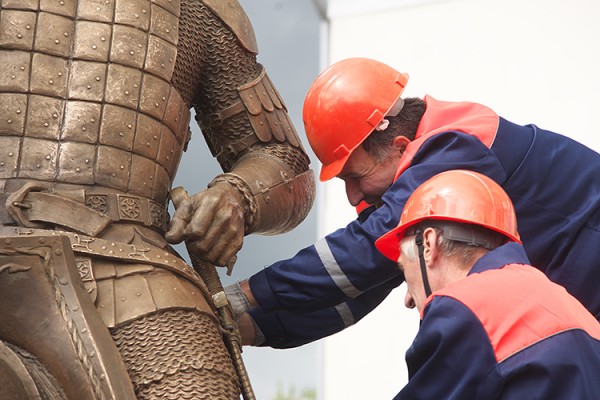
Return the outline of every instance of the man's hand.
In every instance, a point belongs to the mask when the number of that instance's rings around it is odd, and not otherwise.
[[[257,327],[248,313],[244,313],[237,319],[237,323],[241,338],[242,345],[247,346],[259,346],[264,341],[264,337],[261,335],[260,339],[257,335]]]
[[[166,239],[171,243],[176,244],[185,240],[190,251],[200,258],[216,265],[231,268],[237,259],[236,253],[242,248],[245,227],[243,198],[237,189],[228,183],[218,183],[210,188],[200,192],[191,197],[184,196],[177,206],[170,224],[170,228],[166,234]]]

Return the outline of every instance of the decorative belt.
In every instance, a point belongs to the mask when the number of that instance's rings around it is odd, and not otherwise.
[[[134,222],[159,229],[163,233],[166,229],[168,216],[164,206],[150,199],[145,198],[128,194],[85,194],[85,201],[87,206],[110,217],[115,222],[119,221]]]
[[[70,241],[73,252],[77,255],[97,256],[123,262],[137,263],[158,266],[183,276],[201,289],[209,304],[212,304],[211,297],[205,284],[197,273],[184,260],[164,249],[160,249],[152,246],[140,246],[81,235],[72,232],[14,227],[0,226],[0,242],[4,245],[11,244],[11,237],[38,237],[42,244],[45,236],[66,236]]]
[[[48,191],[45,187],[31,183],[27,183],[17,191],[4,196],[6,209],[9,215],[18,225],[31,228],[44,228],[40,223],[48,223],[70,228],[75,231],[91,236],[98,236],[110,223],[122,221],[136,223],[157,229],[162,233],[166,230],[168,215],[163,206],[153,200],[129,194],[99,193],[86,193],[82,196],[74,196],[73,193],[79,194],[84,192],[68,192]]]

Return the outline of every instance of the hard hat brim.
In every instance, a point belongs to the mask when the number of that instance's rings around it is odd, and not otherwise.
[[[330,180],[338,175],[342,170],[350,155],[341,159],[335,161],[327,165],[322,165],[321,170],[319,176],[319,181],[324,182]]]

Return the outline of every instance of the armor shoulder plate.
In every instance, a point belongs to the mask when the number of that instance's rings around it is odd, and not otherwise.
[[[209,9],[227,25],[245,48],[256,55],[258,52],[258,47],[253,27],[246,13],[239,2],[236,0],[203,0],[203,2]]]

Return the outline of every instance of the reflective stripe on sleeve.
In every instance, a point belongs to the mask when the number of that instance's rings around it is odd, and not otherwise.
[[[348,297],[353,298],[359,296],[362,292],[356,288],[344,273],[336,261],[327,243],[325,237],[314,244],[316,251],[329,275],[340,290]]]
[[[355,324],[355,319],[353,314],[346,302],[336,305],[335,308],[337,312],[338,312],[344,324],[345,328],[349,327]]]

